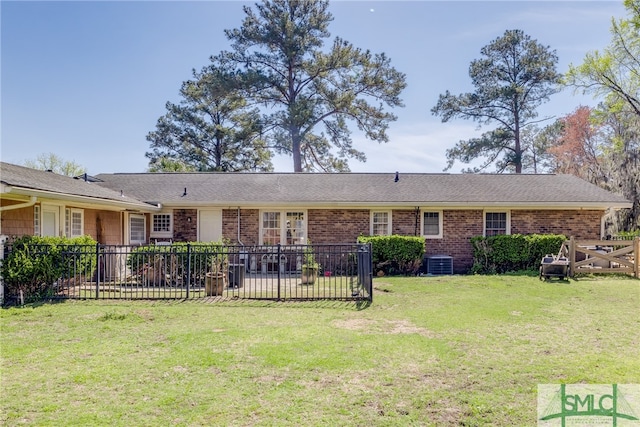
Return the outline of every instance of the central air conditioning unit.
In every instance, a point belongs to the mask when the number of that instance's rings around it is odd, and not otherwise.
[[[427,257],[427,274],[432,275],[453,275],[453,259],[451,256],[443,255],[435,255]]]

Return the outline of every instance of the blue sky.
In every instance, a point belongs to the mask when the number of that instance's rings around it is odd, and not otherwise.
[[[117,172],[144,172],[148,166],[146,136],[165,112],[166,101],[178,102],[180,84],[191,77],[191,71],[207,65],[210,56],[229,47],[222,30],[239,27],[243,18],[242,5],[251,3],[232,1],[159,2],[142,1],[82,2],[56,2],[4,1],[0,3],[1,23],[1,160],[18,164],[48,151],[87,167],[90,174]],[[390,142],[382,145],[354,135],[355,146],[367,154],[367,163],[350,162],[352,172],[441,172],[446,165],[445,151],[458,141],[481,133],[473,122],[458,120],[445,124],[429,112],[446,89],[456,94],[472,90],[467,70],[471,61],[480,57],[480,49],[509,29],[520,29],[544,45],[556,50],[559,57],[558,71],[565,72],[570,63],[580,64],[586,52],[603,48],[609,43],[611,18],[626,15],[621,1],[467,1],[361,1],[333,1],[329,7],[334,17],[329,30],[360,48],[387,53],[395,67],[406,74],[408,85],[402,96],[406,106],[395,111],[399,118],[389,129]],[[539,109],[540,116],[564,116],[580,105],[596,105],[596,100],[565,90]],[[278,172],[293,171],[290,158],[277,158],[274,163]],[[456,163],[450,172],[459,172],[465,165]]]

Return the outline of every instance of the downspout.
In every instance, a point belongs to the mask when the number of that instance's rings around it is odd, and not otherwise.
[[[37,201],[37,197],[35,196],[31,196],[29,201],[23,203],[11,205],[3,206],[0,207],[0,212],[17,209],[25,208],[33,206]]]
[[[239,258],[240,264],[244,264],[244,270],[248,273],[249,263],[249,256],[245,249],[245,244],[241,241],[240,236],[241,218],[240,213],[241,215],[241,210],[239,206],[237,208],[237,239],[238,245],[240,245],[242,249],[239,252]]]
[[[241,241],[240,236],[240,228],[241,224],[240,213],[240,207],[237,207],[237,241],[240,246],[244,247],[244,243]]]

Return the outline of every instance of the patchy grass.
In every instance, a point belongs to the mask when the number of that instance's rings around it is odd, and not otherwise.
[[[382,278],[375,281],[374,303],[370,306],[341,302],[286,303],[242,301],[207,304],[196,302],[143,302],[71,301],[0,310],[1,378],[0,423],[6,425],[167,425],[186,426],[209,425],[477,425],[506,426],[536,424],[536,385],[543,383],[640,383],[640,303],[640,281],[626,278],[583,278],[578,280],[543,282],[534,277],[504,275],[401,278]]]

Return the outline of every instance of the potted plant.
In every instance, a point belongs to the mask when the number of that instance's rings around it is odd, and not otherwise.
[[[314,284],[318,275],[319,265],[316,260],[314,251],[309,240],[308,243],[304,250],[303,257],[303,263],[301,267],[301,284],[305,284],[312,285]]]

